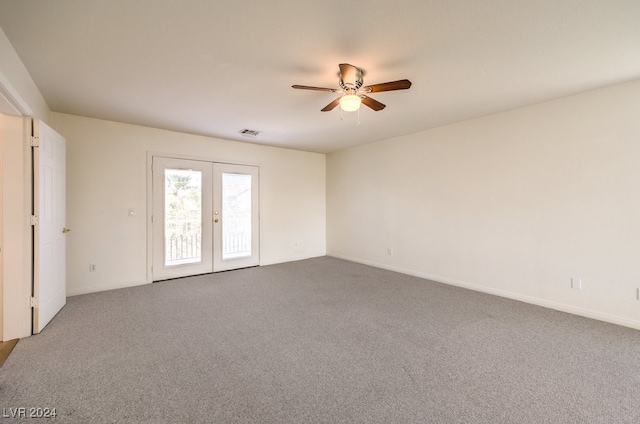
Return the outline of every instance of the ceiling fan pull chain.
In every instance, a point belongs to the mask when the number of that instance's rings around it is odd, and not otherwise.
[[[340,120],[343,121],[343,111],[341,107],[340,110]]]
[[[357,125],[355,126],[360,126],[360,107],[357,111]]]

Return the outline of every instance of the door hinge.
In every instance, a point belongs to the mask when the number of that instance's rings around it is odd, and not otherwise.
[[[37,297],[30,297],[30,306],[31,308],[35,308],[39,307],[39,301]]]
[[[31,136],[30,139],[30,146],[33,147],[39,147],[39,137],[35,136]]]
[[[39,220],[38,216],[34,215],[31,215],[30,218],[30,225],[32,226],[39,225]]]

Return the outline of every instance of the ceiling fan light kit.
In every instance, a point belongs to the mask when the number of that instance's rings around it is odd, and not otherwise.
[[[300,85],[293,85],[292,88],[337,93],[342,93],[342,95],[323,108],[321,111],[326,112],[332,110],[339,104],[341,111],[352,112],[360,109],[361,104],[364,104],[373,110],[378,111],[384,109],[385,105],[365,95],[376,92],[402,90],[407,89],[411,87],[411,82],[407,79],[367,86],[363,86],[363,71],[350,64],[340,64],[340,76],[339,85],[341,89],[326,88]]]
[[[339,103],[342,110],[348,112],[352,112],[357,110],[361,107],[362,99],[358,95],[352,94],[346,94],[340,97]]]

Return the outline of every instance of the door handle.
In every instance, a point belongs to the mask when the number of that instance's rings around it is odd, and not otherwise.
[[[71,231],[71,229],[66,227],[63,227],[62,232],[63,233],[69,233],[67,232]]]
[[[214,220],[214,223],[218,223],[219,221],[218,217],[217,219],[216,217]]]

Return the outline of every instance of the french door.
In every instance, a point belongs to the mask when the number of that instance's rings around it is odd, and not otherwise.
[[[213,169],[214,197],[213,210],[213,271],[215,272],[259,265],[259,189],[258,185],[259,177],[257,167],[231,164],[213,163]]]
[[[259,176],[257,167],[160,157],[153,157],[153,281],[254,266],[259,264]]]

